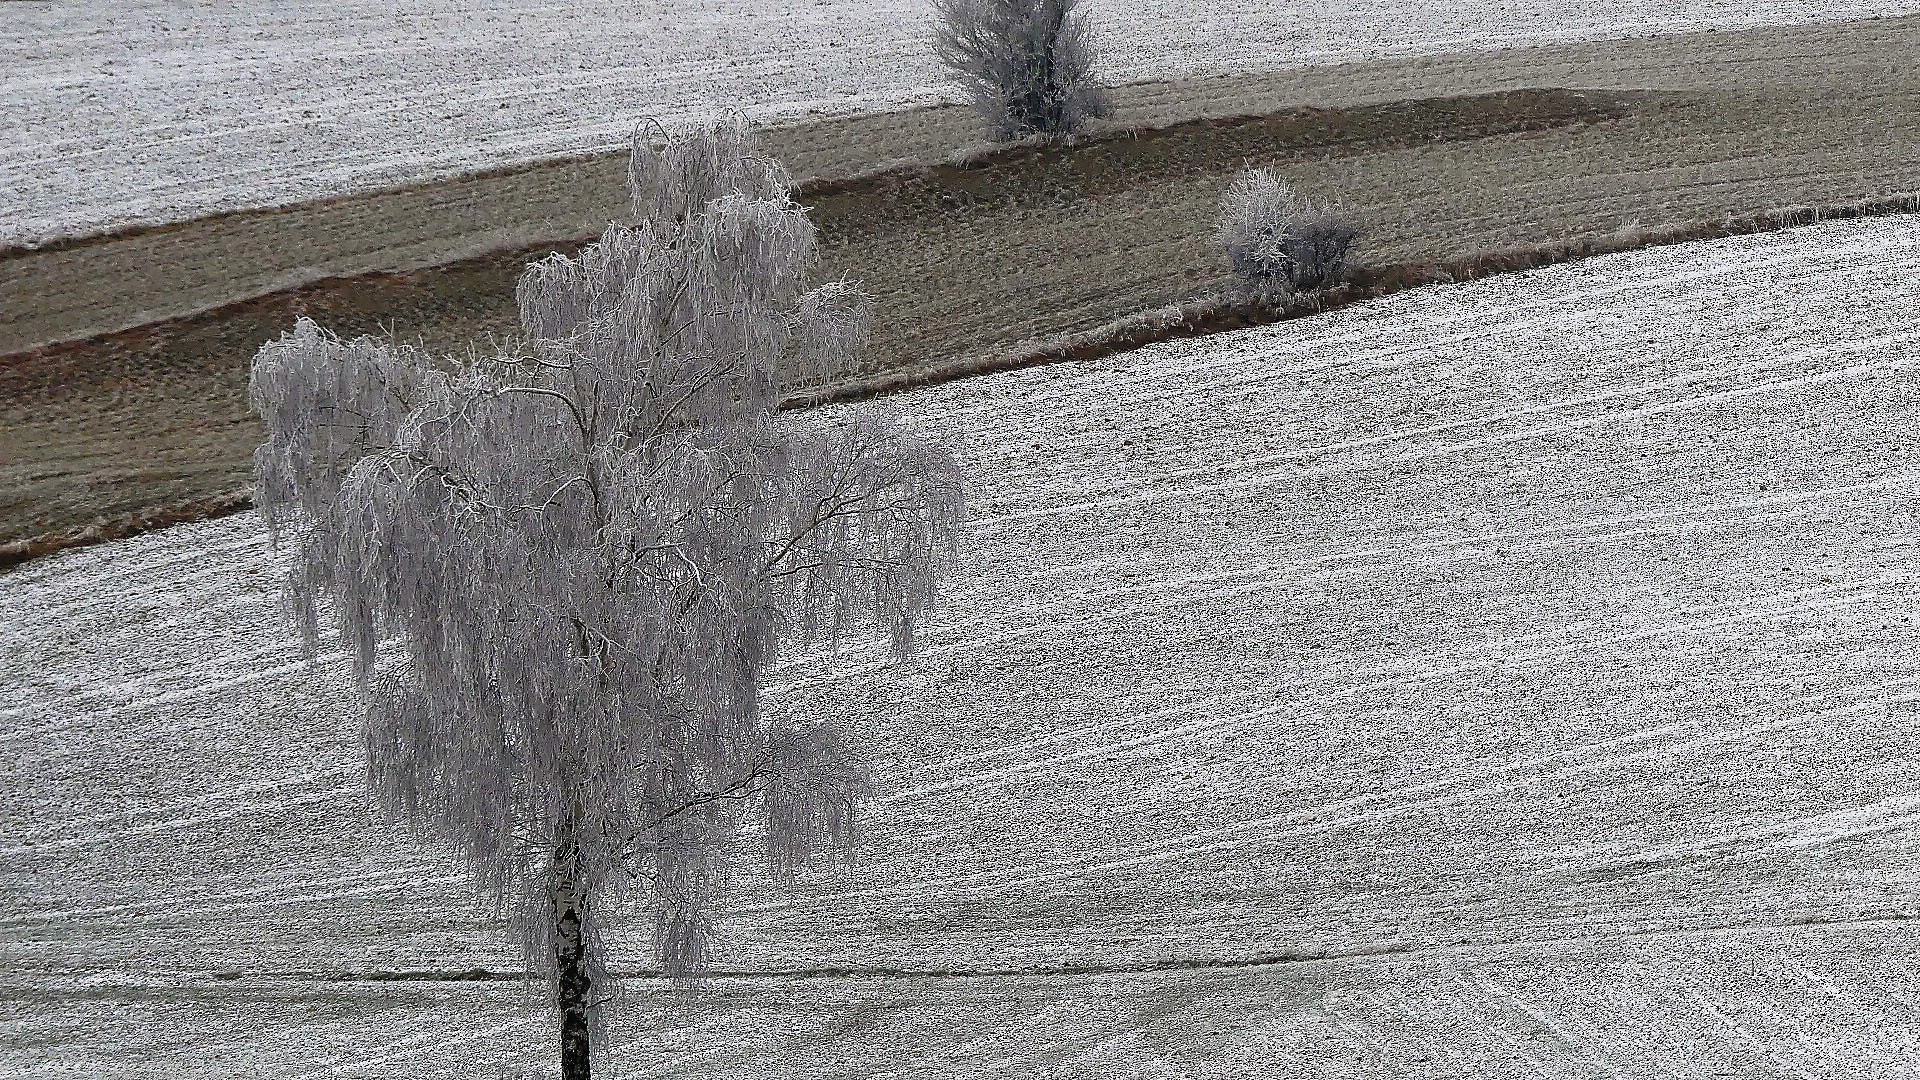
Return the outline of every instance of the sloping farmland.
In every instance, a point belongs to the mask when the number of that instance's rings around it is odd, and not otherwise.
[[[187,5],[157,0],[125,0],[110,4],[0,4],[0,166],[0,247],[391,186],[482,168],[618,146],[637,123],[740,106],[760,119],[863,112],[937,100],[954,93],[931,53],[931,0],[682,0],[672,4],[590,0],[529,4],[500,0],[422,0],[399,7],[382,0],[219,0]],[[1625,0],[1604,6],[1565,0],[1412,6],[1359,0],[1309,4],[1268,0],[1096,0],[1088,6],[1108,83],[1260,71],[1388,57],[1485,51],[1532,44],[1871,18],[1919,11],[1911,0]]]
[[[777,674],[771,708],[840,718],[869,746],[880,789],[857,864],[777,891],[743,869],[715,976],[689,1010],[639,976],[609,1072],[621,1077],[1888,1077],[1912,1075],[1920,977],[1920,632],[1915,625],[1920,463],[1920,242],[1908,217],[1636,252],[1438,289],[1274,326],[948,385],[882,403],[957,447],[973,486],[974,532],[947,604],[906,663],[863,650],[798,658]],[[15,1076],[476,1077],[551,1061],[551,1032],[514,983],[448,977],[518,968],[516,953],[443,856],[372,827],[363,806],[354,702],[339,658],[300,667],[273,606],[273,561],[250,514],[69,553],[0,578],[0,1061]],[[639,938],[621,941],[616,968],[646,967]]]

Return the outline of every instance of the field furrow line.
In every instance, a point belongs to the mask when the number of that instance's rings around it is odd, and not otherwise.
[[[179,812],[189,809],[239,801],[254,803],[257,796],[270,792],[281,792],[290,788],[303,787],[326,778],[364,772],[364,766],[358,762],[329,768],[290,773],[270,780],[227,787],[213,794],[187,799],[177,799],[122,808],[111,813],[71,818],[61,821],[57,829],[67,830],[124,822],[127,817]],[[32,847],[39,841],[52,838],[49,833],[29,834],[15,832],[14,838],[27,841],[24,847]]]
[[[1432,781],[1344,798],[1313,807],[1245,819],[1236,823],[1164,838],[1141,854],[1109,860],[1104,853],[841,892],[831,897],[806,897],[728,909],[731,914],[763,913],[833,902],[840,898],[905,898],[932,888],[942,897],[992,895],[1016,888],[1067,881],[1095,873],[1146,866],[1184,858],[1244,850],[1262,843],[1300,837],[1393,818],[1523,788],[1547,779],[1594,772],[1685,750],[1721,745],[1815,721],[1824,721],[1892,705],[1889,700],[1872,700],[1835,708],[1803,712],[1722,732],[1701,734],[1698,722],[1679,721],[1537,755],[1453,772]],[[1856,692],[1874,692],[1920,684],[1920,674],[1857,688]],[[1691,731],[1695,736],[1648,747],[1640,744]]]
[[[1336,817],[1321,817],[1325,809],[1341,810],[1366,798],[1339,801],[1304,816],[1276,814],[1276,818],[1294,817],[1299,823],[1279,831],[1262,830],[1255,834],[1195,844],[1200,835],[1188,838],[1179,846],[1124,858],[1029,876],[1005,877],[972,883],[940,882],[941,895],[989,896],[1035,886],[1072,881],[1089,875],[1228,853],[1245,853],[1254,848],[1365,824],[1372,824],[1520,790],[1548,779],[1595,772],[1665,756],[1681,750],[1695,750],[1775,732],[1812,720],[1832,720],[1849,714],[1887,706],[1887,702],[1875,701],[1853,706],[1788,717],[1706,737],[1675,742],[1600,759],[1572,759],[1572,763],[1534,775],[1524,775],[1481,786],[1468,785],[1424,800],[1392,802]],[[1448,780],[1394,791],[1395,796],[1411,791],[1441,790],[1464,781]],[[1255,824],[1270,827],[1281,822],[1256,818],[1230,831],[1238,833]],[[1491,774],[1504,777],[1522,771],[1518,764]],[[1918,677],[1898,682],[1909,685],[1920,682]],[[1609,741],[1624,746],[1628,738]],[[1918,696],[1897,700],[1904,702],[1920,700]],[[1528,767],[1541,763],[1536,760],[1523,763]]]
[[[1177,485],[1182,481],[1285,464],[1312,460],[1346,451],[1413,441],[1425,436],[1499,425],[1529,418],[1747,375],[1804,368],[1809,359],[1829,360],[1870,352],[1890,342],[1904,342],[1915,337],[1910,329],[1843,349],[1810,349],[1800,353],[1774,354],[1765,359],[1713,370],[1684,372],[1670,378],[1434,424],[1425,425],[1270,454],[1237,458],[1232,463],[1212,462],[1204,466],[1155,471],[1154,477],[1104,477],[1106,484],[1071,483],[1077,476],[1072,470],[1058,470],[1052,475],[1074,487],[1102,489],[1103,495],[1127,489]],[[1011,502],[998,500],[986,504],[996,510],[979,520],[988,524],[1048,514],[1047,506],[1024,512],[1007,509]],[[1756,392],[1815,381],[1817,373],[1761,385]],[[1515,437],[1539,437],[1532,433],[1573,429],[1578,421],[1565,421],[1566,427],[1544,426],[1522,429]],[[1865,369],[1853,366],[1835,377],[1861,373]],[[1640,415],[1636,409],[1600,415]],[[1753,388],[1731,388],[1728,393]]]
[[[219,889],[145,898],[119,903],[78,908],[33,910],[0,916],[0,927],[17,929],[60,924],[72,920],[105,918],[115,920],[126,918],[167,919],[202,910],[215,910],[227,903],[279,904],[314,894],[323,888],[374,882],[384,888],[405,886],[408,882],[431,877],[435,871],[444,871],[444,864],[423,861],[414,864],[385,867],[376,870],[345,874],[336,872],[278,882],[270,886],[243,890]]]
[[[415,892],[428,886],[460,886],[463,890],[471,887],[472,878],[464,873],[435,875],[412,875],[369,886],[351,889],[320,889],[264,899],[211,903],[202,906],[151,912],[127,912],[115,916],[115,922],[133,923],[159,921],[203,915],[227,914],[238,911],[295,906],[386,894]]]
[[[1308,703],[1347,700],[1426,681],[1485,671],[1542,666],[1605,646],[1655,640],[1850,605],[1843,595],[1865,586],[1847,585],[1804,591],[1823,599],[1768,609],[1739,609],[1725,615],[1570,642],[1548,648],[1514,654],[1477,650],[1458,660],[1412,672],[1356,683],[1331,680],[1311,694],[1247,712],[1205,717],[1112,742],[1083,745],[1088,737],[1133,728],[1143,719],[1196,712],[1212,704],[1247,704],[1272,694],[1255,692],[1190,703],[1094,725],[1069,734],[1033,740],[1035,747],[1060,744],[1081,745],[1081,749],[1047,758],[1034,758],[931,785],[880,795],[877,800],[882,806],[1010,780],[1082,761],[1103,759],[1190,734],[1272,719],[1306,709]],[[1418,657],[1401,660],[1401,667],[1423,659]],[[1564,632],[1539,636],[1565,638]]]
[[[365,793],[364,785],[345,785],[334,789],[278,799],[270,802],[259,801],[223,810],[148,823],[134,827],[56,840],[48,840],[0,847],[0,856],[22,856],[150,835],[154,833],[199,826],[320,803],[340,803],[351,793]]]
[[[1626,1080],[1611,1059],[1599,1050],[1586,1038],[1572,1032],[1566,1025],[1559,1023],[1543,1009],[1527,1001],[1517,993],[1499,986],[1485,973],[1476,973],[1474,980],[1488,996],[1505,1003],[1524,1014],[1544,1031],[1549,1033],[1579,1059],[1602,1071],[1608,1076]]]
[[[1644,878],[1698,868],[1703,859],[1715,868],[1760,862],[1772,857],[1866,837],[1920,827],[1920,796],[1896,796],[1868,805],[1796,817],[1736,831],[1717,834],[1687,843],[1648,848],[1590,863],[1566,862],[1538,869],[1536,873],[1609,872],[1631,872],[1629,877]]]
[[[273,679],[301,670],[314,671],[315,664],[299,659],[249,673],[204,681],[160,693],[148,698],[125,702],[115,709],[87,711],[26,728],[0,733],[0,742],[81,728],[91,721],[105,721],[122,718],[126,711],[151,709],[158,706],[178,703],[210,695],[214,693]],[[129,734],[157,738],[170,738],[184,731],[201,730],[220,718],[204,718],[200,724],[182,723],[150,726]],[[31,760],[50,761],[88,751],[84,746],[49,749],[36,755]],[[345,653],[341,650],[327,650],[320,653],[319,662],[330,665],[338,661],[344,667]]]
[[[245,576],[236,566],[239,557],[249,553],[260,556],[261,565],[269,565],[265,527],[258,524],[257,514],[252,512],[185,527],[146,533],[115,544],[80,548],[31,562],[7,573],[8,586],[21,588],[20,610],[32,616],[18,625],[72,627],[121,624],[124,616],[123,590],[130,585],[144,592],[161,580],[180,588],[223,578]],[[143,560],[137,556],[150,546],[186,547],[189,534],[196,539],[238,528],[248,530],[236,539],[182,555]],[[180,576],[164,572],[181,564],[197,564],[200,568]],[[50,602],[37,602],[36,593],[58,597]]]
[[[1549,1066],[1545,1060],[1532,1052],[1526,1043],[1505,1024],[1501,1002],[1509,1009],[1517,1008],[1541,1030],[1552,1032],[1552,1026],[1541,1022],[1528,1006],[1512,998],[1504,997],[1492,985],[1484,973],[1476,973],[1474,983],[1470,983],[1466,977],[1455,965],[1448,963],[1443,966],[1456,985],[1467,991],[1458,1000],[1475,1006],[1476,1019],[1514,1054],[1524,1059],[1534,1077],[1570,1076],[1560,1065]],[[1573,1047],[1576,1056],[1584,1060],[1586,1056],[1578,1053],[1578,1047]]]
[[[509,1032],[520,1034],[523,1044],[545,1029],[540,1019],[521,1016],[477,1031],[467,1030],[451,1038],[436,1030],[410,1034],[369,1049],[333,1056],[321,1067],[283,1076],[279,1080],[319,1080],[324,1077],[335,1077],[379,1068],[378,1077],[392,1076],[391,1066],[404,1061],[444,1060],[446,1051]]]
[[[1138,726],[1141,721],[1195,710],[1210,704],[1226,705],[1248,703],[1261,699],[1265,694],[1250,692],[1242,694],[1222,695],[1199,702],[1165,708],[1091,725],[1086,725],[996,747],[978,753],[947,759],[911,770],[907,775],[922,775],[940,767],[981,762],[1004,756],[1024,756],[1049,746],[1080,744],[1089,738]],[[1399,657],[1389,663],[1360,668],[1337,677],[1341,680],[1389,674],[1403,675],[1407,666],[1422,661],[1462,662],[1492,656],[1503,658],[1509,655],[1498,650],[1545,641],[1566,641],[1569,635],[1596,628],[1599,624],[1590,620],[1564,624],[1554,630],[1481,640],[1475,647],[1416,657]],[[1244,586],[1209,594],[1209,598],[1245,595],[1257,590]],[[1687,609],[1687,614],[1702,614],[1738,602]],[[1804,589],[1746,600],[1806,595]],[[1062,625],[1093,625],[1102,620],[1094,617]],[[1158,609],[1143,607],[1118,614],[1135,615]],[[1318,688],[1320,680],[1298,685]],[[1606,644],[1612,639],[1599,639],[1596,643]],[[1587,648],[1588,641],[1574,647]],[[1522,657],[1540,655],[1523,653]]]
[[[225,541],[209,541],[209,536],[234,531],[235,519],[217,519],[189,529],[174,529],[148,533],[111,545],[75,549],[10,570],[6,578],[9,589],[20,589],[27,601],[41,591],[59,598],[52,606],[34,605],[35,612],[59,623],[67,612],[93,606],[111,609],[111,599],[99,596],[97,587],[132,581],[144,586],[161,576],[169,580],[192,581],[233,574],[233,557],[249,553],[264,554],[269,546],[265,527],[250,528]],[[179,576],[162,573],[190,563],[199,569]]]
[[[251,649],[222,651],[207,658],[207,662],[188,672],[174,665],[151,669],[94,687],[57,686],[43,689],[86,710],[57,722],[46,722],[25,728],[0,731],[0,740],[46,733],[88,717],[118,713],[154,704],[159,696],[210,682],[224,686],[239,685],[259,675],[255,665],[268,659],[286,661],[298,647],[283,639]],[[141,625],[139,632],[143,638],[158,634],[176,625],[205,624],[213,612],[227,613],[245,601],[238,598],[225,598],[181,616],[177,621],[161,620]],[[38,702],[0,711],[0,722],[47,715],[46,703]],[[133,696],[148,691],[152,697]]]
[[[1786,390],[1803,390],[1869,374],[1901,371],[1920,366],[1920,356],[1915,359],[1852,365],[1837,370],[1784,379],[1553,424],[1541,424],[1521,431],[1437,445],[1365,463],[1290,470],[1275,470],[1225,481],[1153,489],[1109,497],[1088,499],[1030,510],[981,518],[973,522],[976,533],[999,534],[1015,523],[1086,514],[1178,497],[1217,496],[1269,488],[1286,481],[1335,475],[1366,469],[1389,469],[1503,445],[1537,440],[1580,430],[1653,417]],[[1911,333],[1832,350],[1834,355],[1847,355],[1893,341],[1914,340]]]
[[[1890,259],[1886,238],[1872,234],[1833,244],[1820,233],[1802,229],[1773,235],[1789,242],[1752,244],[1740,251],[1704,245],[1683,245],[1695,258],[1674,257],[1652,285],[1643,274],[1617,274],[1616,265],[1644,259],[1644,253],[1609,255],[1534,271],[1511,283],[1498,278],[1407,293],[1329,315],[1335,325],[1313,334],[1310,345],[1296,344],[1284,336],[1239,331],[1225,337],[1259,342],[1248,350],[1187,346],[1156,359],[1151,369],[1137,370],[1124,358],[1117,373],[1136,377],[1128,399],[1146,412],[1156,405],[1222,400],[1222,391],[1250,388],[1350,366],[1356,362],[1408,351],[1430,354],[1458,346],[1484,347],[1488,340],[1567,328],[1570,317],[1604,321],[1619,318],[1603,306],[1606,301],[1633,308],[1632,322],[1653,335],[1661,325],[1637,294],[1660,298],[1692,320],[1711,314],[1736,320],[1732,327],[1761,320],[1759,300],[1794,295],[1797,287],[1817,284],[1826,288],[1885,285],[1880,269]],[[974,402],[953,394],[948,412],[930,402],[927,418],[967,417],[970,429],[993,435],[1015,432],[1012,419],[991,400]],[[1022,396],[1029,401],[1061,400],[1065,405],[1051,413],[1063,419],[1094,412],[1077,386],[1039,387]],[[1504,304],[1470,307],[1451,302],[1450,290],[1489,291],[1519,294]],[[1198,383],[1195,377],[1213,369],[1233,372],[1229,379]],[[1601,361],[1608,367],[1632,371],[1631,358]],[[1785,278],[1774,272],[1799,266],[1806,272]],[[1382,336],[1380,323],[1393,323],[1392,337]]]
[[[1844,495],[1893,490],[1907,484],[1920,484],[1920,473],[1906,473],[1866,483],[1771,495],[1725,503],[1591,519],[1569,525],[1490,533],[1476,533],[1397,548],[1354,549],[1301,561],[1182,576],[1161,591],[1152,584],[1115,586],[1076,592],[1070,607],[1051,608],[1030,600],[1018,607],[954,623],[931,618],[922,636],[943,643],[923,646],[916,654],[921,661],[979,651],[984,646],[1037,637],[1051,632],[1105,625],[1124,625],[1128,620],[1204,601],[1215,601],[1375,574],[1384,569],[1403,569],[1449,562],[1446,552],[1467,548],[1466,558],[1491,545],[1515,555],[1638,538],[1697,534],[1796,518],[1824,501]],[[768,683],[763,692],[770,700],[849,677],[871,675],[896,665],[881,645],[867,644],[844,645],[839,664],[811,674]],[[1579,529],[1686,515],[1758,509],[1744,517],[1688,520],[1608,533],[1579,533]],[[805,656],[780,664],[776,671],[823,664],[822,656]],[[1151,596],[1147,603],[1119,607],[1096,602],[1131,596]],[[968,635],[958,633],[969,628],[1010,624],[1006,629]],[[848,667],[843,661],[862,655],[880,658]],[[1351,562],[1356,565],[1325,568],[1327,562]]]

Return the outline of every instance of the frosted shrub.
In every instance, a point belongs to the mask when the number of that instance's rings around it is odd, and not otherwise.
[[[953,459],[869,410],[838,421],[777,412],[784,388],[845,363],[869,326],[864,296],[840,283],[808,288],[816,237],[781,165],[757,155],[739,119],[647,142],[636,133],[629,175],[635,222],[613,225],[575,257],[556,255],[528,267],[517,289],[525,346],[449,364],[365,338],[343,343],[306,319],[256,356],[250,389],[269,436],[258,452],[255,497],[278,543],[291,540],[289,600],[310,656],[327,615],[349,651],[366,710],[364,731],[372,794],[380,807],[465,856],[481,888],[513,913],[531,970],[546,975],[560,1022],[562,1076],[584,1080],[609,999],[602,931],[629,906],[651,916],[654,957],[670,975],[693,976],[707,961],[725,855],[745,821],[756,820],[777,877],[845,844],[867,781],[855,751],[831,727],[800,717],[770,723],[759,711],[760,676],[788,644],[858,632],[881,636],[903,652],[934,593],[963,514]]]
[[[1351,248],[1363,231],[1359,225],[1337,211],[1298,194],[1269,169],[1247,171],[1228,191],[1222,203],[1215,235],[1242,287],[1256,298],[1276,303],[1298,294],[1322,289],[1345,280],[1351,269]]]
[[[997,139],[1009,140],[1034,135],[1067,135],[1081,130],[1090,119],[1106,116],[1109,108],[1104,89],[1093,81],[1094,55],[1085,18],[1075,12],[1081,0],[935,0],[940,23],[935,38],[936,54],[955,74]]]

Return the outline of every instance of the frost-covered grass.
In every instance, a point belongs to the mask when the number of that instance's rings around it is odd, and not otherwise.
[[[879,668],[879,652],[802,658],[782,669],[771,707],[842,717],[871,747],[880,786],[859,865],[778,896],[747,889],[729,917],[719,964],[730,970],[904,969],[936,976],[722,977],[696,1014],[655,1014],[648,989],[617,1076],[1909,1076],[1915,1043],[1920,736],[1920,520],[1920,244],[1907,217],[1645,251],[1417,293],[1306,320],[919,391],[886,404],[960,446],[977,510],[968,562],[915,660]],[[270,603],[270,561],[256,520],[240,517],[69,554],[0,577],[0,1060],[24,1075],[449,1076],[550,1057],[547,1029],[504,984],[315,982],[302,973],[513,966],[508,939],[463,896],[456,868],[364,825],[354,709],[339,660],[298,668]]]
[[[612,146],[640,119],[736,105],[762,118],[882,109],[950,95],[931,50],[931,0],[688,0],[674,4],[576,0],[537,5],[488,0],[431,0],[398,6],[373,0],[216,0],[188,5],[164,0],[103,0],[97,3],[0,3],[0,215],[0,245],[433,178],[448,172]],[[1735,0],[1631,0],[1618,4],[1480,2],[1409,7],[1366,0],[1311,4],[1250,0],[1092,0],[1087,4],[1109,83],[1581,39],[1843,19],[1915,11],[1911,0],[1787,0],[1761,5]]]

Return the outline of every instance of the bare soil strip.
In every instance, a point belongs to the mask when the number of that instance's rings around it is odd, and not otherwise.
[[[859,401],[972,376],[1062,362],[1092,360],[1154,343],[1243,329],[1339,308],[1426,285],[1461,282],[1597,256],[1694,241],[1777,231],[1829,221],[1920,213],[1920,191],[1826,207],[1790,207],[1722,219],[1572,238],[1559,242],[1477,253],[1442,263],[1402,263],[1359,267],[1349,282],[1278,305],[1237,299],[1228,293],[1132,315],[1089,331],[1066,335],[1025,351],[979,355],[944,363],[856,378],[796,392],[783,402],[785,408],[809,408],[831,403]],[[0,544],[0,563],[9,549]]]
[[[825,271],[865,283],[885,317],[854,379],[917,378],[962,364],[1027,356],[1125,319],[1216,294],[1224,271],[1207,237],[1219,190],[1242,166],[1272,164],[1313,192],[1341,199],[1371,222],[1365,257],[1374,268],[1443,267],[1480,254],[1576,247],[1609,235],[1674,234],[1775,207],[1839,207],[1920,188],[1919,18],[1759,32],[1609,42],[1125,88],[1120,124],[1166,130],[976,156],[968,166],[907,166],[849,182],[802,185],[822,235]],[[125,535],[197,507],[227,506],[246,481],[258,436],[244,384],[253,351],[305,313],[346,334],[384,331],[446,351],[513,330],[511,282],[525,259],[586,235],[620,205],[618,160],[596,157],[373,196],[146,230],[0,259],[0,341],[34,341],[216,306],[169,321],[0,357],[0,538],[12,560],[67,537]],[[938,161],[963,149],[972,120],[949,108],[867,117],[775,132],[771,143],[804,178],[872,173],[878,165]],[[423,270],[385,272],[505,246],[509,249]]]
[[[238,212],[177,225],[139,226],[104,236],[0,253],[0,294],[11,301],[0,318],[0,356],[228,310],[236,303],[270,296],[307,297],[333,292],[352,279],[415,269],[445,270],[470,261],[516,268],[550,250],[577,248],[625,212],[624,157],[596,156],[458,178],[436,185],[269,210]],[[1178,175],[1193,141],[1210,137],[1213,153],[1389,148],[1617,119],[1661,101],[1659,92],[1614,94],[1525,89],[1338,107],[1297,106],[1264,113],[1110,125],[1064,148],[1031,143],[953,151],[948,143],[913,147],[908,140],[881,140],[941,161],[902,160],[871,167],[849,141],[852,121],[797,130],[831,144],[811,148],[787,128],[767,133],[768,150],[781,159],[839,172],[799,175],[795,197],[857,220],[874,201],[899,203],[903,191],[992,190],[1002,177],[1073,161],[1115,165],[1095,155],[1116,143],[1124,167]],[[951,121],[956,110],[927,110],[925,117]]]
[[[1361,268],[1349,283],[1280,307],[1217,297],[1136,314],[1087,332],[1063,336],[1023,352],[980,356],[851,379],[795,393],[782,402],[785,408],[811,408],[831,403],[860,401],[973,376],[1062,362],[1091,360],[1159,342],[1247,328],[1343,307],[1425,285],[1466,281],[1496,274],[1543,267],[1582,258],[1705,239],[1768,232],[1828,221],[1920,212],[1920,192],[1831,207],[1794,207],[1712,221],[1575,239],[1561,243],[1480,253],[1444,264],[1401,264]],[[210,520],[252,508],[252,499],[244,487],[211,496],[94,521],[78,528],[0,543],[0,572],[29,560],[63,550],[116,540],[184,523]]]
[[[325,278],[438,265],[490,251],[561,241],[594,233],[624,206],[622,157],[600,153],[477,172],[419,185],[158,226],[141,225],[30,249],[0,248],[0,355],[172,318]],[[1576,43],[1455,56],[1426,56],[1229,77],[1132,84],[1116,90],[1114,126],[1125,129],[1210,117],[1268,114],[1306,104],[1334,108],[1548,86],[1847,96],[1867,93],[1893,101],[1916,86],[1909,59],[1920,36],[1920,17]],[[944,160],[979,142],[976,122],[965,108],[939,107],[821,121],[771,129],[767,145],[802,179],[843,177],[894,164]]]

